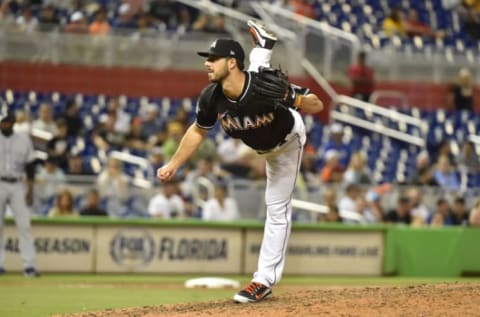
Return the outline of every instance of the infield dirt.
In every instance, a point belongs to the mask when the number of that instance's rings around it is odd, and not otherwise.
[[[475,283],[447,283],[445,284],[427,284],[389,287],[385,286],[353,287],[319,287],[279,286],[274,289],[274,296],[270,299],[263,302],[252,304],[236,304],[230,299],[209,302],[154,306],[134,307],[125,309],[111,310],[74,314],[65,314],[60,317],[146,317],[169,316],[175,317],[204,316],[232,316],[247,317],[266,316],[285,317],[293,316],[297,317],[308,316],[338,316],[345,317],[349,316],[370,317],[376,316],[399,317],[428,317],[432,316],[473,317],[480,316],[480,285]]]

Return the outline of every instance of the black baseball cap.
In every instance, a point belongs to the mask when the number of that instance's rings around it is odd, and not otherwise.
[[[210,46],[208,51],[198,52],[196,53],[203,57],[215,56],[218,57],[231,57],[239,60],[243,63],[245,57],[244,50],[238,42],[231,39],[216,39]]]

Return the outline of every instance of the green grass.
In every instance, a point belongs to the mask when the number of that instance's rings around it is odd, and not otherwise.
[[[153,275],[85,275],[45,274],[37,279],[28,279],[19,274],[7,274],[0,277],[0,317],[46,317],[56,314],[81,312],[137,306],[169,304],[173,303],[214,300],[231,298],[235,290],[229,289],[187,289],[182,286],[186,279],[198,276],[187,276],[171,275],[167,276]],[[474,282],[479,283],[480,279],[429,278],[363,277],[298,277],[290,276],[284,278],[280,285],[338,286],[383,285],[405,285],[423,283],[460,282]],[[250,276],[228,276],[239,281],[243,284],[249,280]]]

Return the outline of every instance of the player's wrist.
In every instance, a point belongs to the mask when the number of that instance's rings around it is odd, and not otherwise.
[[[301,95],[296,95],[293,105],[296,108],[300,107],[303,101],[303,96]]]

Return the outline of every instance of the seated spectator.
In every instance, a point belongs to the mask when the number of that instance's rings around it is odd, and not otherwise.
[[[350,80],[351,88],[351,93],[352,97],[368,102],[371,94],[373,93],[374,89],[375,82],[374,77],[374,72],[373,68],[367,65],[366,60],[367,56],[365,51],[358,52],[356,63],[350,66],[348,70],[348,76]]]
[[[468,225],[472,227],[480,227],[480,200],[477,200],[477,201],[472,209],[470,213]]]
[[[121,106],[118,98],[110,98],[108,104],[107,109],[107,113],[113,122],[113,128],[116,133],[124,135],[129,132],[132,119],[131,115],[124,110],[122,104]]]
[[[179,144],[182,137],[185,132],[185,126],[179,122],[173,121],[168,123],[167,128],[167,138],[163,145],[162,144],[162,149],[165,159],[169,160],[173,155],[178,147]]]
[[[83,133],[83,120],[79,114],[80,106],[73,98],[68,100],[67,101],[65,107],[65,111],[60,114],[59,119],[63,119],[66,123],[67,127],[67,136],[72,137],[77,136]]]
[[[100,205],[100,197],[99,192],[95,189],[93,189],[88,192],[86,199],[86,204],[84,208],[80,210],[80,215],[85,216],[108,216],[107,212]]]
[[[53,137],[47,144],[47,153],[50,157],[54,158],[59,166],[64,170],[66,169],[68,158],[68,154],[70,151],[70,147],[68,135],[68,129],[67,122],[62,119],[58,119],[56,122],[57,126],[57,133]]]
[[[445,34],[443,31],[436,31],[431,28],[428,24],[420,20],[417,9],[410,8],[408,12],[408,16],[406,21],[407,29],[407,35],[411,37],[420,36],[418,37],[433,38],[443,38]]]
[[[465,110],[470,111],[474,111],[474,92],[475,86],[473,78],[471,73],[468,68],[463,68],[458,71],[457,81],[452,87],[449,95],[448,96],[448,103],[451,110],[458,111]]]
[[[384,212],[384,208],[381,202],[381,194],[382,196],[381,190],[377,190],[373,189],[368,191],[365,195],[365,199],[367,204],[368,211],[372,218],[371,219],[372,223],[378,223],[383,222]]]
[[[173,179],[163,183],[163,185],[158,193],[154,196],[151,199],[148,206],[148,212],[151,217],[166,219],[181,218],[185,218],[185,207],[183,199],[179,193],[179,189],[177,180]]]
[[[95,174],[90,162],[84,161],[87,159],[78,153],[70,153],[67,157],[67,166],[65,172],[66,174],[71,175],[91,175]]]
[[[382,28],[386,36],[391,37],[397,35],[404,38],[407,34],[407,26],[405,21],[403,12],[398,8],[392,8],[390,14],[383,20],[382,24]]]
[[[235,199],[227,195],[227,189],[225,185],[221,184],[217,184],[215,187],[215,192],[214,197],[207,200],[203,206],[202,211],[202,220],[209,221],[231,221],[238,220],[240,216],[237,203]]]
[[[463,0],[457,8],[458,13],[464,28],[467,33],[471,39],[476,40],[480,39],[480,5],[474,2],[477,0]]]
[[[430,215],[428,220],[427,222],[432,226],[438,226],[451,225],[451,215],[450,206],[449,202],[445,199],[443,198],[439,198],[436,203],[436,210]],[[442,223],[440,222],[443,221]]]
[[[141,13],[140,15],[139,13],[136,23],[136,29],[134,33],[132,34],[132,38],[136,39],[154,37],[158,35],[158,31],[152,18],[148,13]]]
[[[27,111],[21,110],[17,110],[15,113],[16,120],[15,121],[14,128],[14,132],[19,133],[25,133],[30,134],[31,132],[31,126],[30,117]],[[34,146],[36,145],[34,141]]]
[[[460,225],[465,226],[468,224],[469,216],[468,209],[467,211],[465,199],[462,197],[458,197],[454,200],[449,218],[449,222],[453,225]]]
[[[24,4],[21,10],[21,15],[17,17],[16,21],[17,27],[19,30],[24,32],[31,33],[35,31],[36,31],[38,24],[38,20],[34,15],[32,11],[32,10],[28,4]]]
[[[96,183],[101,197],[104,198],[115,199],[121,202],[123,202],[127,199],[128,195],[129,178],[127,174],[123,171],[123,166],[122,162],[117,159],[113,158],[109,158],[107,162],[107,166],[105,168],[98,176]]]
[[[384,217],[384,222],[388,223],[403,224],[409,225],[412,221],[411,213],[410,208],[410,202],[408,197],[402,196],[397,200],[397,205],[394,209],[389,211]]]
[[[175,2],[171,0],[152,0],[149,4],[148,12],[153,18],[155,22],[160,30],[168,30],[181,28],[186,29],[189,27],[192,22],[192,15],[190,11],[187,6]]]
[[[225,16],[220,13],[209,14],[201,13],[197,18],[192,24],[192,31],[198,31],[212,33],[229,33],[225,28]]]
[[[409,200],[410,204],[410,211],[413,221],[417,224],[426,224],[430,216],[430,212],[428,208],[422,201],[423,195],[418,187],[413,187],[408,189],[406,194]]]
[[[329,187],[329,188],[325,187],[323,192],[322,195],[322,204],[328,207],[330,211],[326,214],[318,214],[317,219],[317,221],[322,222],[329,222],[331,221],[336,222],[340,222],[342,221],[339,215],[339,213],[337,205],[337,200],[336,191],[332,189],[334,188]]]
[[[352,154],[348,167],[343,175],[343,183],[369,184],[372,184],[372,178],[371,173],[366,164],[365,159],[364,153],[360,152],[356,152]]]
[[[70,21],[64,26],[63,30],[65,33],[82,34],[88,34],[89,30],[89,28],[87,20],[84,14],[80,11],[75,11],[70,17]]]
[[[460,170],[470,174],[475,174],[480,172],[480,160],[475,150],[475,146],[473,142],[469,141],[465,141],[461,146],[461,150],[456,159],[456,162],[459,169]]]
[[[42,203],[57,194],[60,190],[66,184],[66,180],[65,173],[58,167],[56,159],[52,157],[48,157],[44,164],[39,170],[36,175],[35,180],[37,186],[35,192],[37,196],[38,196]]]
[[[323,168],[321,169],[320,176],[321,181],[325,184],[328,183],[338,183],[342,181],[344,169],[339,162],[339,154],[336,150],[332,150],[328,150],[325,154],[325,163]]]
[[[110,25],[107,18],[107,14],[105,9],[106,8],[102,7],[95,12],[93,21],[89,26],[89,33],[93,35],[104,35],[109,33],[110,31]]]
[[[112,23],[112,28],[117,32],[121,34],[129,34],[135,30],[136,26],[135,12],[128,3],[122,3],[118,8],[118,14]]]
[[[330,131],[329,139],[326,144],[324,148],[320,150],[318,155],[321,157],[321,154],[326,153],[332,149],[337,151],[339,156],[339,162],[343,169],[345,169],[350,161],[351,153],[350,147],[344,141],[344,137],[343,126],[339,123],[334,123],[330,126],[329,133]]]
[[[74,209],[74,205],[73,196],[70,190],[65,189],[58,193],[56,200],[56,205],[48,212],[48,216],[51,217],[65,216],[70,217],[74,217],[78,216],[78,212]]]
[[[33,121],[32,124],[32,129],[36,129],[56,135],[57,133],[57,125],[54,120],[53,111],[52,106],[48,103],[42,103],[39,108],[38,113],[38,118]]]
[[[142,122],[140,117],[134,117],[131,121],[129,132],[125,135],[125,144],[128,149],[133,150],[142,151],[146,151],[150,149],[150,145],[148,142],[148,137],[142,133]]]
[[[345,189],[344,196],[340,198],[340,199],[338,203],[338,207],[340,214],[344,211],[353,212],[356,210],[356,202],[358,197],[360,197],[361,193],[360,187],[356,184],[348,184]]]
[[[148,143],[154,143],[156,140],[149,140],[150,138],[154,138],[157,134],[165,131],[166,125],[164,121],[161,117],[158,110],[158,106],[154,104],[150,104],[147,108],[144,118],[142,119],[141,132],[142,136],[150,142]]]
[[[342,219],[339,214],[338,208],[335,206],[330,206],[329,209],[328,213],[323,217],[317,219],[321,222],[341,223],[342,221]]]
[[[48,32],[52,31],[57,30],[60,25],[60,20],[56,14],[56,10],[55,6],[51,3],[50,4],[44,5],[40,12],[38,20],[38,27],[37,29],[42,32]]]
[[[302,157],[302,161],[300,167],[300,171],[299,175],[305,183],[308,188],[312,188],[320,186],[322,182],[321,181],[318,176],[319,172],[316,165],[316,156],[311,153],[307,153],[304,147],[304,153]]]
[[[436,182],[443,188],[449,191],[454,192],[460,190],[460,181],[457,174],[455,169],[450,163],[448,157],[444,155],[439,157],[438,161],[435,165],[433,172],[434,177]]]

